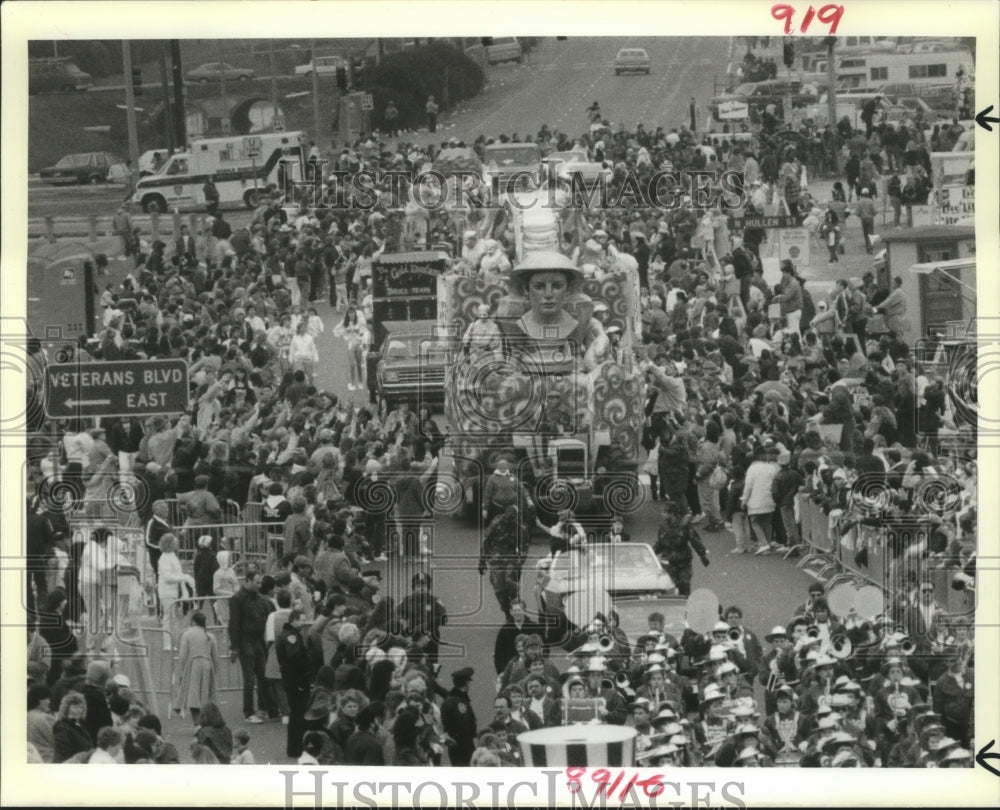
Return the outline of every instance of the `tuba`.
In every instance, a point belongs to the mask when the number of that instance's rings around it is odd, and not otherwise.
[[[832,638],[829,652],[832,657],[842,660],[848,658],[852,655],[853,649],[852,642],[848,639],[846,635],[837,635]]]

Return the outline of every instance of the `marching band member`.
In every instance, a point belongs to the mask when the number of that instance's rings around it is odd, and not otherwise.
[[[802,741],[799,735],[799,730],[801,722],[801,715],[795,708],[795,692],[789,685],[779,685],[773,693],[776,707],[775,711],[769,714],[764,725],[765,732],[770,738],[772,746],[776,752],[776,759],[780,760],[783,756],[792,757],[797,760],[800,754],[799,745]]]
[[[777,709],[776,692],[782,685],[798,683],[798,672],[796,668],[792,643],[784,627],[775,626],[765,637],[765,641],[773,646],[762,658],[758,679],[763,684],[765,692],[765,713],[771,716]]]
[[[724,693],[714,684],[710,684],[705,688],[701,701],[701,709],[702,719],[695,727],[695,736],[702,753],[704,763],[709,765],[713,764],[719,748],[728,736],[731,724],[723,712]]]
[[[725,610],[725,620],[729,628],[729,640],[734,646],[737,652],[744,658],[745,665],[739,670],[752,681],[760,670],[762,655],[762,648],[759,640],[754,633],[742,626],[743,612],[738,606],[734,605]]]

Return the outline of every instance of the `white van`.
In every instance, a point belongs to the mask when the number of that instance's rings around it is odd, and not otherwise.
[[[205,207],[204,186],[211,176],[220,195],[219,208],[245,207],[254,209],[259,203],[268,183],[280,184],[285,172],[291,172],[291,178],[297,180],[303,176],[305,153],[303,132],[291,131],[208,139],[193,141],[190,151],[175,154],[161,166],[158,172],[140,179],[129,202],[146,212],[191,211],[201,210]]]

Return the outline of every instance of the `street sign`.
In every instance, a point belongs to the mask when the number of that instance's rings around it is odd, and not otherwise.
[[[68,418],[122,416],[141,416],[182,412],[187,409],[189,396],[188,371],[186,360],[181,359],[149,360],[52,364],[45,369],[45,411],[50,418]]]
[[[374,109],[374,102],[372,94],[364,94],[361,101],[361,109],[370,111]]]
[[[730,230],[740,230],[750,228],[762,228],[766,229],[783,228],[794,228],[798,224],[796,218],[790,215],[779,214],[775,215],[750,216],[739,218],[733,217],[729,218],[729,226]]]
[[[262,154],[262,138],[258,136],[248,136],[243,139],[245,157],[253,159],[259,159]]]

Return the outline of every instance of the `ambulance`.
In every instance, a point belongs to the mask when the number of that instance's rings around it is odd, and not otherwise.
[[[205,208],[204,186],[211,177],[218,191],[220,208],[255,208],[264,197],[266,187],[272,182],[282,188],[286,177],[297,181],[303,178],[307,147],[304,135],[300,130],[197,140],[191,143],[189,151],[177,153],[168,158],[156,173],[139,179],[130,203],[147,213],[164,213],[170,211],[199,211]]]

